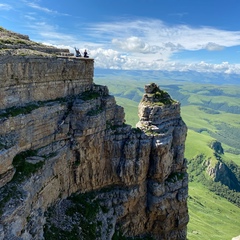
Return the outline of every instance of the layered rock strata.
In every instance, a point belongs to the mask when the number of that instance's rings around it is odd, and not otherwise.
[[[109,94],[107,87],[93,84],[93,59],[78,59],[71,57],[40,57],[36,58],[13,56],[5,59],[0,68],[1,86],[0,141],[0,239],[110,239],[121,236],[133,238],[138,237],[158,239],[186,239],[186,228],[188,221],[187,201],[188,181],[184,156],[184,145],[187,129],[180,115],[180,104],[174,101],[154,84],[146,85],[146,92],[139,106],[139,121],[138,128],[132,128],[124,123],[124,109],[116,104],[114,97]]]
[[[65,97],[69,95],[75,95],[87,90],[93,84],[93,59],[87,59],[83,61],[80,61],[76,58],[47,56],[49,57],[33,56],[1,56],[0,73],[1,78],[0,87],[1,90],[0,95],[0,109],[4,109],[29,103],[36,101],[42,101]]]

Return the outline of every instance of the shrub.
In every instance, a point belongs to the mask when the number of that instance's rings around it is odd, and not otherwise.
[[[13,180],[20,182],[24,181],[25,179],[29,177],[34,173],[38,171],[44,164],[44,161],[39,162],[35,164],[29,163],[26,160],[27,157],[36,156],[37,154],[37,150],[28,150],[16,155],[13,159],[12,165],[16,168],[16,172],[14,176]]]

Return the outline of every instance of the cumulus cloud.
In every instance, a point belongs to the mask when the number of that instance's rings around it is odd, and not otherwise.
[[[119,51],[110,48],[106,48],[98,47],[98,45],[90,44],[80,48],[80,52],[83,52],[85,48],[87,49],[89,54],[91,58],[94,58],[95,66],[97,68],[113,69],[132,70],[164,70],[171,71],[189,71],[206,72],[210,73],[212,72],[217,73],[236,74],[240,74],[240,64],[231,64],[228,62],[223,62],[218,64],[208,63],[204,61],[189,63],[183,62],[165,61],[162,59],[151,60],[147,61],[140,57],[136,57],[131,55],[125,54]],[[49,41],[44,44],[50,45],[61,48],[67,48],[73,53],[75,52],[73,47],[70,45],[63,45],[49,44]],[[78,45],[77,39],[75,44]]]
[[[62,33],[59,27],[55,25],[50,25],[46,22],[37,22],[31,26],[45,42],[50,44],[68,48],[73,52],[74,45],[82,51],[87,47],[90,57],[95,58],[95,67],[103,68],[120,69],[164,70],[173,71],[186,71],[193,70],[201,72],[213,72],[236,73],[240,73],[240,64],[231,64],[226,61],[218,64],[209,63],[201,60],[192,62],[194,61],[179,58],[178,61],[173,61],[172,55],[185,50],[197,51],[203,49],[211,51],[218,51],[223,50],[228,47],[240,45],[240,32],[236,31],[227,31],[209,28],[209,27],[194,28],[185,25],[169,26],[158,20],[139,20],[124,22],[117,22],[99,23],[90,25],[85,28],[80,36]]]
[[[224,50],[224,48],[240,45],[240,31],[229,31],[207,27],[200,27],[196,28],[185,25],[174,25],[170,26],[159,20],[151,19],[145,19],[143,20],[138,20],[100,23],[90,26],[86,30],[91,37],[97,42],[102,43],[102,49],[106,48],[114,50],[115,57],[107,57],[102,52],[102,58],[104,55],[104,65],[109,66],[125,69],[127,68],[138,69],[146,69],[186,71],[190,70],[203,71],[228,72],[239,72],[239,65],[225,64],[227,63],[216,64],[208,63],[203,61],[187,62],[187,60],[173,62],[172,58],[173,54],[183,51],[192,51],[192,53],[199,50],[218,51]],[[101,55],[96,58],[96,66],[103,66],[100,63]]]
[[[122,65],[125,65],[127,58],[125,55],[123,55],[117,51],[110,49],[109,49],[98,48],[94,49],[89,52],[90,57],[92,57],[94,58],[96,63],[95,66],[101,68],[120,69],[122,69]]]
[[[134,36],[128,38],[123,40],[119,39],[112,39],[112,43],[116,46],[120,48],[121,50],[129,52],[133,52],[146,53],[144,54],[151,53],[157,53],[160,49],[161,48],[155,45],[150,45],[138,37]]]
[[[184,48],[181,44],[177,43],[179,44],[174,44],[171,42],[167,42],[169,43],[165,43],[164,46],[165,48],[169,48],[171,52],[172,51],[173,52],[183,50]]]
[[[191,63],[178,62],[170,61],[163,61],[162,59],[158,59],[151,61],[146,61],[141,58],[132,57],[131,55],[123,54],[120,52],[112,49],[96,48],[92,46],[88,46],[91,50],[89,52],[90,57],[95,58],[95,67],[100,68],[118,69],[131,70],[157,70],[180,71],[189,71],[206,72],[225,73],[229,74],[231,73],[240,74],[240,64],[231,64],[227,62],[224,62],[217,64],[208,63],[203,61]]]
[[[187,25],[173,25],[169,26],[160,20],[152,19],[146,19],[142,20],[124,20],[126,21],[99,23],[88,26],[86,29],[87,34],[96,42],[103,44],[102,48],[112,48],[130,56],[128,57],[134,59],[141,65],[138,66],[159,66],[159,61],[167,62],[172,61],[173,54],[183,51],[192,51],[193,55],[195,51],[202,50],[202,49],[210,51],[220,51],[225,48],[240,45],[240,31],[229,31],[216,29],[209,27],[191,27]],[[145,62],[145,65],[139,63]],[[172,64],[170,64],[171,68],[172,70]]]
[[[205,48],[210,51],[219,51],[224,49],[224,47],[215,43],[210,42],[208,43],[207,43]]]

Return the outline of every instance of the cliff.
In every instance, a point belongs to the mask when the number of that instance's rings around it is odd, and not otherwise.
[[[211,142],[210,142],[209,146],[214,150],[214,155],[216,159],[214,160],[209,159],[206,163],[207,167],[206,171],[211,178],[212,178],[214,182],[219,182],[224,185],[228,187],[231,190],[233,190],[237,192],[240,192],[240,169],[233,161],[224,159],[223,154],[224,156],[224,150],[221,144],[222,143],[215,140]]]
[[[184,146],[187,129],[180,115],[180,103],[172,100],[170,96],[154,84],[146,85],[146,91],[139,106],[139,118],[138,129],[125,124],[124,109],[116,104],[114,97],[109,94],[107,87],[94,84],[93,80],[94,60],[90,58],[75,58],[67,51],[36,45],[27,37],[1,29],[1,41],[0,86],[0,204],[0,239],[118,239],[139,237],[153,239],[186,239],[186,228],[188,221],[187,199],[188,181],[184,156]],[[5,40],[10,36],[10,43]],[[21,52],[19,46],[21,42]]]

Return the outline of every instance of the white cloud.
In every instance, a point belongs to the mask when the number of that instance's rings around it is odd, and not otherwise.
[[[87,49],[89,54],[91,58],[94,58],[95,67],[100,68],[113,69],[136,70],[151,70],[184,71],[189,71],[222,73],[230,74],[234,73],[236,74],[240,74],[240,64],[231,64],[227,62],[224,62],[217,64],[208,63],[203,61],[191,63],[178,62],[170,61],[165,61],[161,59],[151,60],[147,61],[143,58],[125,54],[116,50],[108,48],[108,49],[89,44],[84,46],[85,47],[80,48],[80,52],[83,52],[85,48]],[[49,44],[56,47],[69,49],[73,53],[75,52],[73,47],[69,45],[59,45]],[[79,45],[76,41],[75,44],[77,46]]]
[[[160,70],[179,71],[186,71],[193,70],[201,72],[214,72],[235,73],[240,74],[240,64],[230,64],[225,62],[218,64],[208,63],[204,61],[197,62],[182,60],[175,61],[171,60],[172,54],[185,50],[191,50],[194,55],[194,50],[198,50],[205,49],[211,51],[221,50],[228,47],[240,45],[240,32],[233,32],[214,29],[205,27],[199,28],[192,28],[183,25],[177,26],[169,26],[158,20],[148,20],[144,21],[137,21],[110,23],[104,23],[96,24],[77,32],[84,32],[84,34],[74,35],[62,33],[58,25],[50,25],[46,22],[38,22],[31,26],[38,34],[45,43],[63,48],[65,47],[74,52],[73,46],[79,48],[83,52],[87,47],[90,57],[95,59],[95,67],[103,68],[126,69]]]
[[[31,1],[31,2],[24,0],[22,1],[25,2],[26,5],[34,9],[36,9],[43,12],[50,14],[55,14],[60,15],[69,16],[69,14],[61,13],[60,13],[57,11],[44,7],[40,6],[40,5],[35,3]]]
[[[180,71],[191,71],[204,72],[227,73],[231,73],[240,74],[240,64],[231,64],[227,62],[223,62],[219,64],[215,64],[204,62],[204,61],[192,63],[185,63],[169,61],[164,61],[159,59],[152,61],[146,61],[141,58],[132,57],[131,55],[127,55],[112,49],[96,48],[89,46],[90,51],[89,52],[90,57],[94,58],[95,67],[100,68],[118,69],[133,70],[157,70]]]
[[[210,51],[218,51],[223,50],[224,47],[215,43],[210,42],[208,43],[207,43],[205,48]]]
[[[169,49],[171,52],[180,51],[184,49],[184,48],[181,44],[177,43],[179,44],[174,44],[171,42],[167,42],[169,43],[165,43],[164,46],[164,47]]]
[[[98,48],[96,49],[94,49],[89,52],[90,57],[94,58],[96,63],[95,66],[101,68],[122,69],[122,65],[124,65],[126,61],[126,57],[122,55],[118,52],[112,49],[108,49]]]
[[[44,7],[42,7],[35,3],[31,2],[26,2],[29,7],[42,11],[48,13],[57,13],[57,12]]]
[[[11,10],[12,8],[13,7],[8,4],[1,4],[0,2],[0,10]]]
[[[25,18],[31,21],[36,20],[38,20],[36,18],[30,15],[24,15]]]
[[[96,55],[96,66],[101,68],[103,64],[107,68],[113,68],[113,67],[125,69],[148,69],[188,71],[189,70],[223,72],[231,72],[240,73],[240,64],[228,64],[224,63],[218,64],[214,64],[201,61],[197,62],[181,62],[181,60],[175,62],[171,60],[172,54],[185,50],[194,52],[203,49],[210,51],[219,51],[225,48],[240,45],[240,31],[229,31],[216,29],[208,27],[201,27],[195,28],[184,25],[169,26],[159,20],[146,19],[141,20],[101,23],[90,26],[86,31],[95,41],[102,44],[102,49],[112,49],[116,57],[106,56],[101,50],[101,55]]]
[[[172,45],[180,47],[181,49],[192,50],[198,50],[207,48],[214,50],[213,46],[229,47],[231,46],[240,45],[240,31],[228,31],[215,29],[208,27],[193,28],[186,25],[181,25],[169,26],[165,24],[159,20],[155,20],[147,19],[145,20],[126,21],[107,23],[102,23],[91,26],[87,29],[90,35],[98,40],[99,39],[104,39],[107,41],[112,41],[112,39],[114,44],[117,38],[117,43],[122,42],[122,43],[126,42],[125,45],[134,41],[136,43],[142,47],[144,45],[152,46],[156,46],[160,49],[167,46],[170,41]],[[177,49],[175,47],[174,51]]]
[[[121,50],[129,52],[137,52],[146,54],[149,53],[157,53],[160,49],[160,47],[152,45],[150,45],[147,43],[146,43],[138,37],[133,36],[123,40],[117,39],[112,39],[112,43],[116,46],[120,48]]]
[[[51,25],[46,22],[42,21],[44,22],[36,22],[33,24],[29,25],[29,29],[30,28],[36,33],[37,33],[38,38],[42,38],[36,41],[44,42],[51,45],[58,45],[62,44],[63,45],[67,45],[72,44],[76,42],[76,40],[73,36],[69,34],[61,33],[58,26],[56,25]]]

